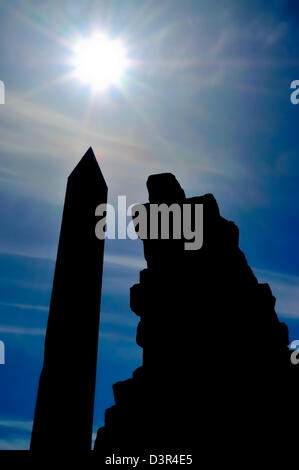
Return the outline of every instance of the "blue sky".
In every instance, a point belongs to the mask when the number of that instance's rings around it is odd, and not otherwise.
[[[233,221],[240,227],[240,245],[259,280],[270,284],[277,301],[277,313],[289,326],[291,339],[299,339],[299,258],[297,239],[299,227],[297,204],[299,193],[298,179],[299,107],[290,103],[290,82],[299,78],[298,36],[299,10],[297,1],[274,0],[270,2],[229,0],[220,2],[202,1],[55,1],[3,0],[0,5],[0,78],[6,85],[6,105],[0,105],[0,338],[6,344],[6,366],[0,366],[0,449],[28,449],[39,373],[41,368],[43,345],[66,180],[68,175],[89,146],[93,147],[108,185],[110,202],[115,202],[117,195],[126,195],[129,203],[147,200],[145,182],[148,174],[166,171],[174,172],[189,196],[212,192],[216,196],[223,216]],[[105,408],[112,404],[112,383],[128,377],[141,362],[141,352],[135,342],[136,318],[129,308],[129,287],[138,280],[138,272],[144,265],[141,242],[127,240],[111,241],[106,244],[99,359],[94,427],[102,425]],[[94,30],[104,30],[125,40],[132,63],[120,87],[94,94],[77,80],[64,78],[70,71],[71,47],[78,35],[87,36]]]

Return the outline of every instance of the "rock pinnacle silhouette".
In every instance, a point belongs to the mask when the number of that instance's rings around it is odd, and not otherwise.
[[[275,299],[268,284],[259,283],[239,246],[239,232],[237,226],[220,215],[218,204],[212,194],[187,198],[173,174],[150,175],[148,179],[149,202],[144,205],[149,214],[150,203],[180,204],[203,205],[203,245],[198,251],[185,251],[184,240],[142,239],[147,268],[140,272],[140,282],[131,288],[131,309],[140,318],[136,338],[137,343],[143,350],[143,363],[129,379],[113,385],[115,404],[106,410],[104,426],[98,430],[95,453],[103,463],[106,455],[140,455],[146,460],[150,454],[192,455],[199,463],[204,454],[210,461],[236,457],[240,450],[244,456],[259,455],[261,448],[266,455],[272,445],[283,446],[287,428],[291,425],[292,406],[288,398],[291,389],[296,389],[298,382],[297,373],[290,360],[288,333],[286,325],[278,320],[275,310]]]

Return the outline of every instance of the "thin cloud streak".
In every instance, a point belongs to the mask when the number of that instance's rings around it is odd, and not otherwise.
[[[3,418],[0,418],[0,430],[3,429],[7,434],[7,439],[0,439],[0,450],[24,450],[29,449],[31,434],[32,427],[33,423],[32,421],[18,420],[11,420]]]
[[[18,438],[4,439],[0,439],[0,450],[25,450],[29,449],[30,443],[30,433],[28,437],[29,438],[22,439]]]
[[[0,306],[6,307],[10,307],[27,310],[34,310],[39,311],[48,312],[49,308],[48,306],[35,305],[29,304],[23,304],[8,302],[0,302]]]
[[[131,269],[138,269],[136,270],[144,269],[146,266],[146,262],[141,258],[139,258],[131,256],[113,255],[107,254],[104,258],[104,262],[106,262],[113,265],[116,265],[124,267]]]
[[[17,335],[34,336],[44,336],[45,334],[45,329],[39,328],[33,328],[19,327],[4,325],[0,325],[0,333],[7,334]]]
[[[16,420],[11,420],[3,419],[4,418],[0,419],[0,427],[4,427],[9,428],[13,430],[30,431],[31,431],[33,423],[32,421]]]
[[[286,273],[282,273],[258,269],[253,269],[260,282],[267,282],[270,286],[273,294],[276,298],[276,310],[280,318],[299,318],[299,276],[291,275]]]

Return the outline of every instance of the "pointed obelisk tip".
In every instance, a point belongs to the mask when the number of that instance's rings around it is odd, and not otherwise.
[[[95,164],[98,166],[99,166],[97,160],[93,151],[92,147],[89,147],[79,162],[77,166],[77,167],[82,165],[91,164]]]
[[[95,160],[96,160],[96,159],[95,155],[91,146],[90,146],[83,157],[81,158],[87,157],[85,158],[89,158]]]
[[[103,184],[107,187],[105,180],[103,176],[98,162],[93,151],[92,147],[89,147],[88,149],[81,159],[70,174],[68,178],[79,178],[79,177],[87,174],[91,177],[96,177],[101,179]]]

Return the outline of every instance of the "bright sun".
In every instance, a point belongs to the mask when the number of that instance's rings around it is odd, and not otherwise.
[[[125,49],[121,41],[117,39],[112,40],[103,34],[97,33],[89,38],[81,40],[74,46],[73,64],[75,68],[75,74],[82,81],[91,85],[94,90],[101,90],[105,89],[111,85],[118,85],[127,67],[128,61]]]

